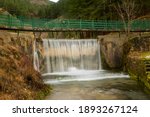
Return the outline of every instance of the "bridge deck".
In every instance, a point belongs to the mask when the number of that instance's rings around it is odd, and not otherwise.
[[[33,29],[19,28],[14,28],[4,27],[0,27],[0,30],[6,30],[15,31],[19,31],[34,32],[124,32],[124,30],[109,30],[95,29],[96,30],[92,29],[91,30],[89,29],[35,29],[37,28]],[[148,30],[132,30],[129,32],[150,32],[150,29],[146,29]]]
[[[16,18],[12,16],[4,15],[0,15],[0,29],[3,30],[9,30],[24,31],[49,32],[59,32],[59,31],[63,32],[68,31],[104,31],[113,32],[124,31],[124,24],[120,21],[114,21],[108,20],[110,21],[104,20],[74,20],[56,19],[44,19],[32,18],[28,18],[20,17]],[[131,23],[131,31],[140,32],[146,32],[150,31],[150,20],[136,20]]]

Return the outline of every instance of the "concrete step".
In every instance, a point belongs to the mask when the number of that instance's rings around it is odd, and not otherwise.
[[[146,60],[144,61],[145,67],[145,71],[148,77],[149,75],[150,77],[150,60]]]
[[[145,60],[144,63],[145,64],[149,64],[150,66],[150,61],[149,60]]]

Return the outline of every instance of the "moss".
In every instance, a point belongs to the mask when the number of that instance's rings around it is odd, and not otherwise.
[[[134,74],[130,71],[128,69],[128,72],[130,76],[130,78],[134,80],[138,80],[138,76]]]
[[[149,64],[150,60],[150,52],[132,52],[128,54],[127,65],[127,70],[132,79],[137,80],[141,85],[144,89],[145,90],[146,88],[146,92],[149,92],[150,94],[150,84],[149,73],[145,70],[147,70],[146,65],[147,61]]]
[[[148,51],[149,52],[144,52],[141,54],[141,58],[143,61],[146,60],[150,60],[150,52]]]
[[[50,85],[45,85],[45,87],[37,93],[37,97],[34,99],[40,100],[45,99],[46,96],[49,95],[52,89]]]
[[[146,82],[145,80],[141,79],[139,82],[140,85],[147,94],[150,94],[150,83]]]

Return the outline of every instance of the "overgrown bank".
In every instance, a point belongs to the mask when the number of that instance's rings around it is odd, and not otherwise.
[[[32,62],[32,43],[33,39],[32,35],[28,34],[28,36],[25,34],[23,34],[19,36],[15,33],[10,32],[0,31],[0,99],[41,99],[45,97],[50,91],[50,87],[44,84],[44,83],[41,76],[38,72],[34,70]]]
[[[101,45],[102,60],[105,62],[105,66],[110,67],[108,68],[112,69],[116,68],[123,69],[128,72],[131,77],[131,78],[136,80],[141,83],[143,87],[150,90],[150,74],[149,76],[150,68],[150,34],[148,33],[142,33],[144,34],[137,33],[133,33],[130,39],[127,39],[124,34],[118,35],[120,34],[113,34],[115,33],[100,37],[99,36],[99,40]]]
[[[150,93],[150,68],[149,70],[150,66],[150,35],[146,35],[148,36],[138,37],[136,37],[131,40],[127,43],[126,47],[126,49],[128,45],[128,49],[129,49],[125,63],[126,69],[129,74],[131,77],[131,78],[136,80],[141,84],[144,89],[149,90],[148,92]]]

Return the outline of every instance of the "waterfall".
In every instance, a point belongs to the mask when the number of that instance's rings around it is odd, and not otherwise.
[[[38,49],[36,43],[34,43],[34,67],[38,70],[43,74],[46,73],[61,72],[65,72],[73,70],[97,70],[101,69],[100,49],[100,45],[98,44],[96,39],[82,39],[76,40],[58,39],[43,39],[43,43],[41,45],[42,50],[43,48],[42,55],[39,55]]]
[[[40,71],[39,66],[39,62],[38,51],[36,47],[37,47],[37,44],[35,40],[34,43],[33,48],[33,52],[34,56],[33,54],[34,59],[33,57],[33,63],[35,70]]]

